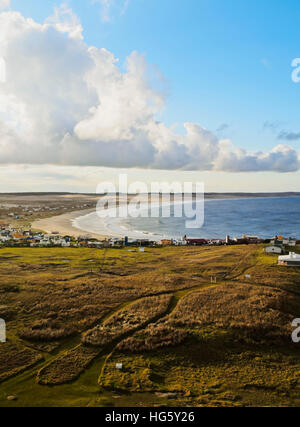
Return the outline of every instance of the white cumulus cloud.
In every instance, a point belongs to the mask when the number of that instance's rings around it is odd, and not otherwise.
[[[0,13],[0,57],[4,58],[6,66],[6,81],[0,84],[0,164],[47,164],[89,166],[134,167],[160,169],[200,170],[204,171],[215,170],[236,172],[267,171],[289,172],[299,170],[299,153],[289,146],[279,145],[269,152],[249,153],[232,145],[230,141],[221,140],[214,134],[195,123],[185,123],[185,135],[178,135],[164,123],[156,121],[158,115],[165,105],[164,94],[151,83],[148,64],[143,56],[133,51],[127,58],[125,71],[120,67],[117,59],[111,52],[88,45],[84,42],[81,23],[68,6],[64,4],[54,10],[54,14],[41,24],[12,11]]]
[[[0,10],[9,8],[10,6],[10,0],[0,0]]]

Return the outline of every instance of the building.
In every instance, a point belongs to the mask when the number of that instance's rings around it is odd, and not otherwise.
[[[247,241],[247,243],[254,244],[259,243],[259,239],[260,240],[258,236],[249,235],[245,235],[245,233],[242,237],[243,239]]]
[[[276,245],[273,245],[266,247],[264,250],[265,253],[270,254],[282,254],[284,253],[284,249],[280,246]]]
[[[43,247],[51,246],[51,242],[50,241],[46,239],[42,239],[43,240],[40,240],[39,244],[42,248]]]
[[[19,232],[16,232],[12,234],[12,237],[16,240],[21,240],[25,239],[25,237],[23,233]]]
[[[187,245],[197,246],[201,246],[209,244],[207,243],[209,242],[205,239],[200,239],[186,238],[185,240],[187,243]]]
[[[241,238],[237,237],[235,237],[234,240],[235,243],[240,245],[241,244],[248,244],[248,241],[242,237]]]
[[[103,248],[104,246],[104,242],[98,241],[88,241],[87,244],[88,247],[91,248]],[[69,245],[71,244],[69,243],[68,243]]]
[[[161,240],[161,245],[164,246],[172,246],[173,244],[173,240],[168,239],[165,239]]]
[[[271,240],[271,243],[274,244],[281,244],[285,246],[294,247],[296,246],[297,242],[297,240],[293,238],[285,238],[281,236],[276,236],[275,238]]]
[[[225,241],[226,245],[230,245],[232,243],[231,239],[229,235],[227,235],[225,239]]]
[[[177,246],[186,246],[187,244],[186,240],[180,239],[174,239],[173,242],[174,245]]]
[[[279,256],[278,260],[278,264],[282,266],[300,267],[300,255],[293,252],[290,252],[289,255],[287,255]]]
[[[226,243],[226,241],[225,240],[217,239],[210,239],[208,242],[209,245],[218,246],[225,245]]]

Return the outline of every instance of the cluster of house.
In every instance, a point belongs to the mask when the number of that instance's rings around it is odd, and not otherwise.
[[[251,244],[270,243],[272,239],[262,239],[257,236],[243,234],[241,237],[237,237],[231,238],[228,234],[225,239],[213,239],[193,238],[189,238],[185,236],[180,240],[162,240],[161,243],[163,245],[178,245],[201,246],[212,246],[239,245],[243,244],[247,245]]]
[[[46,234],[41,232],[34,232],[31,230],[23,230],[14,228],[7,224],[0,222],[0,247],[13,247],[17,246],[22,247],[83,247],[94,248],[117,247],[123,246],[130,247],[140,247],[140,248],[160,246],[164,247],[169,246],[215,246],[245,244],[257,244],[262,243],[269,244],[263,250],[268,254],[276,254],[280,255],[278,261],[280,265],[291,266],[300,266],[300,256],[293,252],[289,252],[290,248],[300,244],[300,242],[295,239],[278,236],[272,239],[261,239],[257,236],[242,235],[242,237],[231,239],[229,235],[224,239],[205,239],[189,238],[185,236],[181,239],[164,239],[160,241],[152,241],[148,239],[130,239],[126,236],[124,239],[116,238],[107,239],[102,241],[85,236],[75,238],[71,236],[60,236],[59,233]]]
[[[60,236],[58,232],[50,234],[39,232],[35,232],[31,230],[25,230],[13,227],[0,221],[0,247],[56,247],[76,247],[99,248],[114,247],[127,246],[138,247],[161,246],[163,242],[156,242],[145,239],[130,239],[125,236],[125,239],[115,238],[110,238],[102,241],[86,236],[77,237],[77,238],[70,236]],[[171,244],[180,244],[179,242],[171,241]],[[183,240],[181,244],[187,244]]]
[[[0,246],[5,246],[40,247],[44,247],[55,246],[68,247],[72,246],[73,242],[71,237],[62,237],[57,234],[51,234],[37,233],[30,230],[23,230],[14,228],[0,222]]]
[[[270,245],[264,248],[265,253],[270,254],[276,254],[280,255],[278,258],[278,264],[282,266],[300,267],[300,255],[294,252],[290,252],[290,248],[295,247],[300,244],[300,241],[292,238],[285,238],[281,236],[277,236],[271,240]]]
[[[282,236],[276,236],[275,238],[270,241],[270,245],[264,249],[265,252],[269,254],[285,254],[288,246],[288,248],[294,247],[298,244],[300,244],[300,242],[293,238],[285,238]]]

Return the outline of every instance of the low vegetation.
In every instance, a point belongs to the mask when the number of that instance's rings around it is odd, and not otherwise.
[[[34,365],[43,359],[42,355],[32,350],[16,344],[10,342],[0,343],[0,383]]]
[[[117,345],[116,350],[123,354],[130,353],[137,353],[148,352],[159,349],[159,348],[172,347],[176,346],[184,342],[187,338],[189,334],[186,330],[175,328],[161,323],[156,324],[152,324],[142,331],[136,333],[133,337],[129,337],[121,342]]]
[[[145,298],[131,305],[127,308],[117,313],[102,324],[89,331],[84,334],[82,341],[85,345],[102,346],[106,346],[119,339],[120,339],[127,334],[145,326],[148,323],[162,316],[167,310],[170,304],[171,296],[167,295],[163,295],[161,296],[157,296]]]
[[[37,383],[44,385],[57,385],[66,383],[75,380],[91,363],[97,356],[99,352],[95,349],[82,346],[79,346],[67,352],[56,359],[48,365],[40,370],[37,375]]]
[[[191,329],[202,328],[208,326],[212,326],[215,328],[234,330],[239,337],[243,340],[256,343],[291,344],[291,324],[300,312],[300,298],[283,290],[261,286],[256,286],[245,284],[238,285],[229,283],[213,288],[190,294],[184,298],[170,316],[167,323],[176,327],[185,327]]]
[[[6,320],[8,342],[0,345],[0,406],[54,406],[58,405],[79,406],[195,405],[206,406],[300,405],[300,368],[299,345],[291,342],[291,321],[300,316],[300,269],[277,266],[277,256],[263,254],[261,245],[224,247],[185,247],[149,248],[143,253],[117,249],[108,250],[63,248],[33,249],[10,248],[0,249],[0,317]],[[16,400],[8,401],[6,396],[17,396]],[[122,363],[123,370],[116,369],[116,363]],[[216,277],[216,283],[211,283],[211,277]]]
[[[70,328],[61,327],[59,323],[50,319],[45,319],[40,321],[35,321],[31,327],[24,328],[20,331],[19,335],[22,339],[34,341],[52,341],[74,335],[75,333],[75,328],[70,327]]]

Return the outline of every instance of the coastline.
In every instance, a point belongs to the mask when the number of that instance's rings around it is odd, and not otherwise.
[[[95,233],[91,233],[80,229],[74,226],[74,222],[77,218],[88,215],[95,212],[95,207],[94,209],[90,209],[70,212],[65,214],[42,219],[37,220],[32,223],[32,228],[51,234],[56,232],[62,235],[69,235],[73,237],[88,236],[91,238],[104,239],[113,236],[108,236],[100,234]]]
[[[112,220],[105,217],[98,216],[97,221],[95,221],[96,207],[93,208],[78,210],[51,217],[33,221],[32,228],[43,231],[49,234],[56,233],[64,236],[68,235],[76,238],[83,237],[94,238],[100,240],[104,240],[110,238],[123,238],[127,236],[131,239],[144,239],[159,240],[172,238],[166,234],[161,234],[155,231],[146,231],[134,223],[128,228],[126,223],[122,222],[122,218],[117,218]],[[232,226],[229,234],[237,235],[243,231],[247,234],[259,234],[259,231],[253,230],[249,227],[244,228],[239,232]],[[206,199],[206,202],[225,201],[230,199]],[[284,230],[280,230],[279,234],[289,234],[294,237],[295,231],[284,233]],[[272,235],[278,234],[278,230],[271,231]],[[211,238],[218,238],[221,236],[212,234]],[[251,201],[257,199],[250,197],[246,200]],[[232,202],[241,198],[231,198]],[[119,197],[120,204],[125,202]],[[273,197],[273,199],[282,199],[279,197]],[[226,230],[223,232],[226,234]],[[202,237],[208,237],[204,235]]]
[[[31,225],[33,229],[40,230],[48,234],[57,233],[64,236],[68,235],[76,238],[86,236],[90,238],[94,238],[99,240],[103,240],[116,237],[123,238],[129,233],[132,238],[144,238],[149,237],[149,233],[138,233],[130,231],[123,232],[122,227],[117,227],[117,229],[111,230],[105,220],[98,217],[97,226],[97,231],[91,232],[84,228],[77,225],[79,219],[85,218],[92,214],[96,214],[96,206],[94,208],[79,210],[47,218],[45,218],[33,221]],[[123,204],[122,196],[118,196],[118,203]]]

